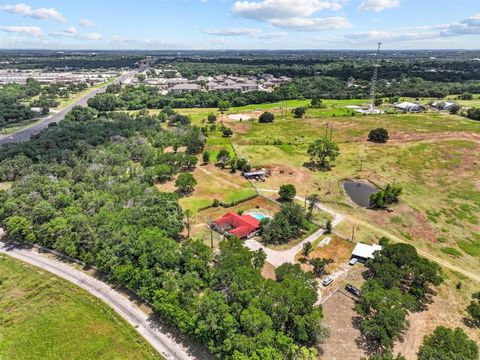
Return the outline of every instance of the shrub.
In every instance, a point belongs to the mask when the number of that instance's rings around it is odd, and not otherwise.
[[[269,112],[264,112],[259,118],[259,123],[271,123],[273,122],[275,117],[274,114],[273,114]]]
[[[368,136],[369,141],[380,143],[386,143],[389,139],[389,135],[387,130],[383,128],[377,128],[371,130]]]

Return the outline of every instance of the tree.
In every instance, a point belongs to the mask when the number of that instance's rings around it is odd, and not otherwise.
[[[456,104],[452,104],[449,108],[449,110],[448,108],[450,114],[458,114],[460,111],[462,107],[460,105]]]
[[[331,233],[333,229],[333,225],[331,220],[329,219],[328,219],[325,226],[325,232],[326,234],[330,234]]]
[[[190,238],[191,223],[190,222],[192,214],[192,211],[190,209],[186,209],[184,212],[184,215],[186,220],[185,225],[187,229],[187,237]]]
[[[292,202],[296,195],[296,189],[294,185],[292,184],[284,184],[286,185],[281,185],[279,191],[279,195],[282,201]]]
[[[22,243],[33,243],[36,238],[32,226],[31,222],[26,218],[22,216],[10,216],[5,223],[6,232],[9,238],[14,241]]]
[[[312,243],[308,241],[309,242],[304,243],[302,249],[302,254],[304,258],[307,258],[312,251],[313,251],[313,247]]]
[[[302,118],[304,117],[306,113],[306,109],[303,107],[297,107],[293,109],[292,112],[295,118]]]
[[[213,124],[217,121],[217,116],[214,114],[209,114],[207,119],[208,123]]]
[[[229,101],[223,100],[218,102],[218,107],[221,112],[223,112],[227,111],[230,107],[231,106]]]
[[[480,327],[480,291],[478,292],[477,292],[472,295],[472,299],[470,303],[467,308],[467,312],[471,318],[472,322],[475,326]]]
[[[463,93],[459,96],[460,101],[461,100],[471,100],[473,99],[473,95],[472,94],[468,92],[465,92]]]
[[[377,347],[378,352],[383,353],[393,350],[394,341],[398,340],[408,327],[408,322],[406,317],[407,311],[404,306],[404,298],[399,289],[384,289],[377,283],[373,281],[367,281],[362,288],[362,298],[355,308],[361,318],[360,327],[361,331],[365,338]]]
[[[233,133],[232,129],[228,128],[229,127],[225,127],[222,129],[222,133],[223,137],[227,137],[227,138],[232,136],[233,134]]]
[[[265,263],[267,256],[266,252],[261,248],[254,252],[254,254],[252,260],[253,266],[257,269],[262,269]]]
[[[332,162],[334,162],[340,153],[337,144],[327,139],[322,138],[317,140],[309,145],[307,152],[313,164],[318,167],[322,169],[329,169]]]
[[[259,123],[271,123],[273,122],[275,118],[274,114],[273,114],[269,112],[265,112],[261,114],[259,118]]]
[[[313,270],[314,274],[318,277],[320,277],[325,274],[325,270],[326,266],[334,262],[333,261],[332,259],[320,258],[315,258],[310,260],[310,264],[313,266]]]
[[[192,174],[188,173],[181,173],[177,178],[175,182],[175,186],[177,187],[179,192],[184,194],[192,192],[197,184],[197,182]]]
[[[230,153],[225,149],[222,149],[218,152],[216,160],[220,163],[222,169],[225,168],[226,163],[229,161],[230,157]]]
[[[313,97],[311,101],[311,105],[309,105],[313,108],[321,109],[327,107],[323,104],[322,100],[317,97]]]
[[[202,159],[204,164],[208,164],[210,161],[210,153],[208,151],[204,151],[202,155]]]
[[[461,328],[457,328],[453,330],[442,326],[438,326],[431,335],[425,337],[418,354],[418,360],[478,360],[479,355],[478,346],[475,342],[469,338]]]
[[[389,135],[387,130],[383,128],[377,128],[371,130],[368,136],[369,141],[374,142],[381,143],[385,143],[389,140]]]
[[[394,184],[387,184],[385,188],[381,189],[376,192],[371,194],[370,199],[370,207],[380,209],[384,208],[388,205],[393,204],[398,202],[398,199],[402,192],[402,187],[398,185]]]

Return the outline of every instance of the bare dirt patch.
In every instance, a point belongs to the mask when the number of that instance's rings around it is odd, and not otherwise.
[[[320,347],[320,358],[326,360],[357,360],[366,356],[357,346],[355,341],[360,335],[360,331],[354,327],[353,320],[356,315],[354,308],[355,304],[354,300],[340,292],[336,292],[323,306],[324,319],[322,321],[323,325],[329,330],[330,334],[326,341]]]
[[[275,269],[275,267],[271,264],[269,262],[265,262],[261,272],[262,276],[266,279],[276,280]]]
[[[402,143],[414,141],[427,141],[450,140],[469,140],[474,141],[480,143],[480,134],[473,133],[467,132],[446,132],[434,133],[430,132],[426,133],[410,132],[394,132],[390,134],[390,138],[388,144]]]
[[[460,301],[458,296],[453,289],[447,289],[447,285],[441,285],[440,294],[434,297],[434,301],[426,311],[414,313],[410,314],[408,318],[410,323],[410,327],[404,336],[404,341],[396,344],[394,352],[401,353],[409,360],[415,360],[419,349],[423,341],[424,336],[431,334],[437,326],[445,326],[451,328],[460,327],[464,329],[470,338],[478,343],[480,342],[480,331],[465,326],[462,313],[460,309],[464,308],[464,304]]]

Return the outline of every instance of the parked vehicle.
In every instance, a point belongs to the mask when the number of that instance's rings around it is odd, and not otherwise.
[[[347,284],[345,288],[346,290],[357,297],[360,297],[361,295],[361,291],[357,288],[354,286],[350,284]]]
[[[325,286],[325,287],[330,285],[334,280],[331,276],[328,276],[323,282],[323,286]]]
[[[358,261],[358,259],[354,257],[352,258],[351,259],[349,263],[350,266],[354,266]]]

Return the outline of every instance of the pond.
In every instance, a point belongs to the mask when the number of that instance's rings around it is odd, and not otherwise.
[[[368,207],[371,194],[377,191],[376,187],[366,182],[348,180],[343,183],[343,187],[345,191],[352,201],[357,205],[363,207]]]

